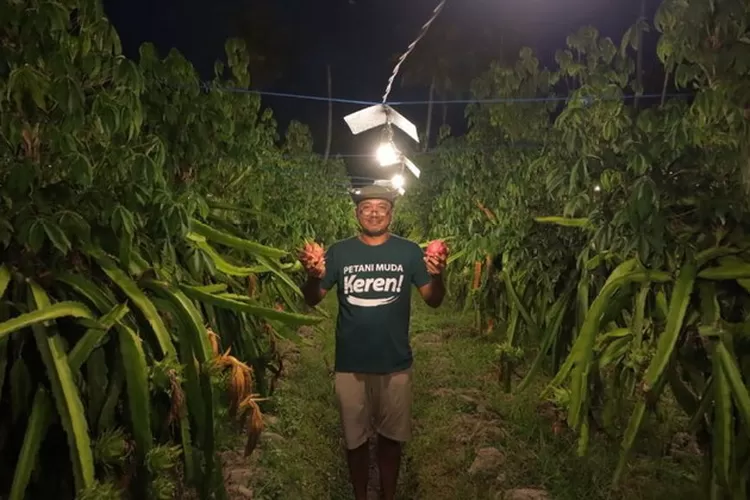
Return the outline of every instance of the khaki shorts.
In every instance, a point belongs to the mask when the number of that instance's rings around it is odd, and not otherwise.
[[[397,442],[407,442],[411,437],[412,369],[388,374],[364,374],[337,372],[335,376],[335,390],[346,446],[350,450],[360,447],[375,433]]]

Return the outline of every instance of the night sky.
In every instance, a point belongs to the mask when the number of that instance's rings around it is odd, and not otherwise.
[[[194,0],[104,0],[105,11],[118,31],[127,57],[137,58],[139,44],[150,40],[164,56],[170,48],[176,48],[191,61],[205,79],[212,78],[214,61],[222,59],[225,39],[232,36],[254,37],[277,53],[281,68],[278,78],[259,82],[259,90],[322,96],[327,96],[326,63],[331,65],[334,98],[380,101],[393,67],[392,56],[404,52],[440,0],[217,0],[201,2]],[[637,18],[639,6],[638,0],[449,0],[437,22],[450,23],[469,33],[480,25],[502,34],[507,33],[515,40],[534,49],[545,65],[554,65],[554,50],[565,47],[565,37],[583,25],[592,24],[605,36],[610,36],[618,46],[623,33]],[[264,104],[272,109],[281,127],[285,127],[289,120],[296,119],[311,126],[317,152],[324,152],[327,117],[327,102],[264,96]],[[333,110],[333,135],[332,154],[362,155],[371,153],[374,147],[372,135],[352,136],[342,117],[364,106],[335,103]],[[427,100],[428,88],[401,87],[397,79],[390,100]],[[420,128],[424,128],[427,106],[411,105],[396,108]],[[462,130],[463,104],[450,105],[449,122],[454,129]],[[357,172],[367,171],[371,158],[348,158],[347,163]],[[646,0],[646,17],[651,21],[659,0]],[[653,65],[653,50],[647,50],[646,68]],[[648,45],[655,43],[656,35],[652,33],[647,38]]]

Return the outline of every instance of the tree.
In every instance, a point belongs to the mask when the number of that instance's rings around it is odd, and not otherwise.
[[[248,89],[250,55],[241,39],[226,42],[226,63],[217,63],[215,79],[205,86],[190,63],[175,50],[160,59],[152,45],[143,44],[137,63],[122,56],[119,39],[96,0],[73,0],[65,2],[0,0],[0,14],[3,20],[0,83],[0,406],[14,410],[0,413],[0,454],[6,466],[0,473],[0,497],[90,497],[173,498],[186,496],[185,488],[195,488],[203,499],[221,495],[224,485],[216,450],[217,419],[227,414],[247,428],[246,454],[252,453],[262,429],[260,396],[268,396],[281,369],[277,341],[294,336],[297,325],[319,323],[320,316],[303,313],[299,299],[300,267],[292,251],[306,238],[336,239],[350,230],[352,220],[340,216],[348,206],[341,163],[310,160],[309,134],[295,128],[280,146],[272,116],[256,95],[226,88]],[[318,208],[301,207],[299,195],[315,192]],[[304,208],[282,221],[287,206]]]
[[[475,98],[549,97],[550,101],[472,105],[468,110],[470,133],[442,143],[420,182],[408,195],[415,232],[427,238],[450,237],[455,257],[448,280],[456,296],[477,307],[498,335],[502,379],[510,391],[513,371],[531,349],[536,352],[515,391],[523,391],[545,366],[553,377],[541,395],[565,410],[567,426],[579,434],[578,454],[584,454],[599,431],[623,428],[620,460],[612,482],[618,485],[643,423],[669,391],[690,420],[705,458],[704,494],[713,498],[746,498],[748,485],[746,445],[750,429],[750,376],[744,332],[750,305],[748,235],[750,216],[746,184],[748,141],[748,95],[747,4],[738,0],[722,0],[712,3],[665,0],[653,23],[662,34],[656,51],[678,88],[693,90],[692,99],[665,99],[662,106],[634,109],[624,97],[637,84],[636,65],[627,52],[632,32],[617,45],[590,26],[568,36],[566,48],[558,51],[554,70],[542,69],[530,50],[523,49],[515,66],[496,64],[472,84]],[[571,84],[570,98],[559,109],[554,88],[561,79]]]

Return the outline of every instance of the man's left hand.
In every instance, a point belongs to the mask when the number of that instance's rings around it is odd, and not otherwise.
[[[432,276],[440,276],[442,275],[447,263],[447,256],[440,256],[430,255],[424,257],[428,272]]]

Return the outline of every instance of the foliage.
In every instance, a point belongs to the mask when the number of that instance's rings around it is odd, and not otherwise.
[[[542,69],[530,49],[523,49],[514,67],[494,65],[472,87],[476,98],[526,98],[520,102],[474,105],[466,109],[472,129],[465,137],[444,140],[408,201],[415,232],[426,237],[450,237],[459,256],[448,277],[456,297],[481,308],[477,325],[502,335],[498,350],[504,382],[510,391],[512,367],[531,350],[537,352],[517,391],[523,390],[550,359],[554,380],[543,393],[568,411],[567,424],[579,433],[579,453],[584,454],[596,429],[617,429],[624,402],[636,402],[622,437],[622,454],[613,482],[621,480],[636,434],[667,389],[691,418],[707,463],[705,489],[711,498],[747,498],[749,456],[746,444],[750,426],[748,379],[747,320],[750,313],[748,215],[748,73],[750,57],[747,4],[736,0],[709,2],[665,0],[653,21],[661,35],[656,52],[678,89],[690,89],[692,97],[671,99],[637,111],[624,97],[636,88],[630,51],[635,48],[631,29],[619,46],[589,26],[568,37],[566,49],[557,52],[555,70]],[[569,95],[563,107],[558,106],[562,92]]]
[[[215,428],[224,412],[246,424],[250,454],[262,427],[258,397],[269,395],[281,367],[274,344],[281,334],[293,338],[296,325],[317,323],[321,318],[300,313],[297,263],[290,251],[307,237],[328,241],[345,235],[352,227],[341,164],[312,160],[309,133],[300,126],[291,127],[280,145],[270,111],[262,109],[258,95],[224,90],[249,86],[248,55],[241,41],[231,40],[226,43],[226,63],[217,63],[215,79],[202,84],[192,66],[175,50],[160,59],[152,45],[143,45],[137,62],[123,58],[117,34],[95,0],[32,1],[0,0],[0,207],[0,404],[13,410],[0,415],[0,447],[3,463],[16,464],[0,472],[0,495],[15,498],[54,496],[58,498],[110,498],[120,489],[137,498],[171,498],[184,495],[183,487],[196,488],[203,498],[223,497],[223,483],[215,453]]]

